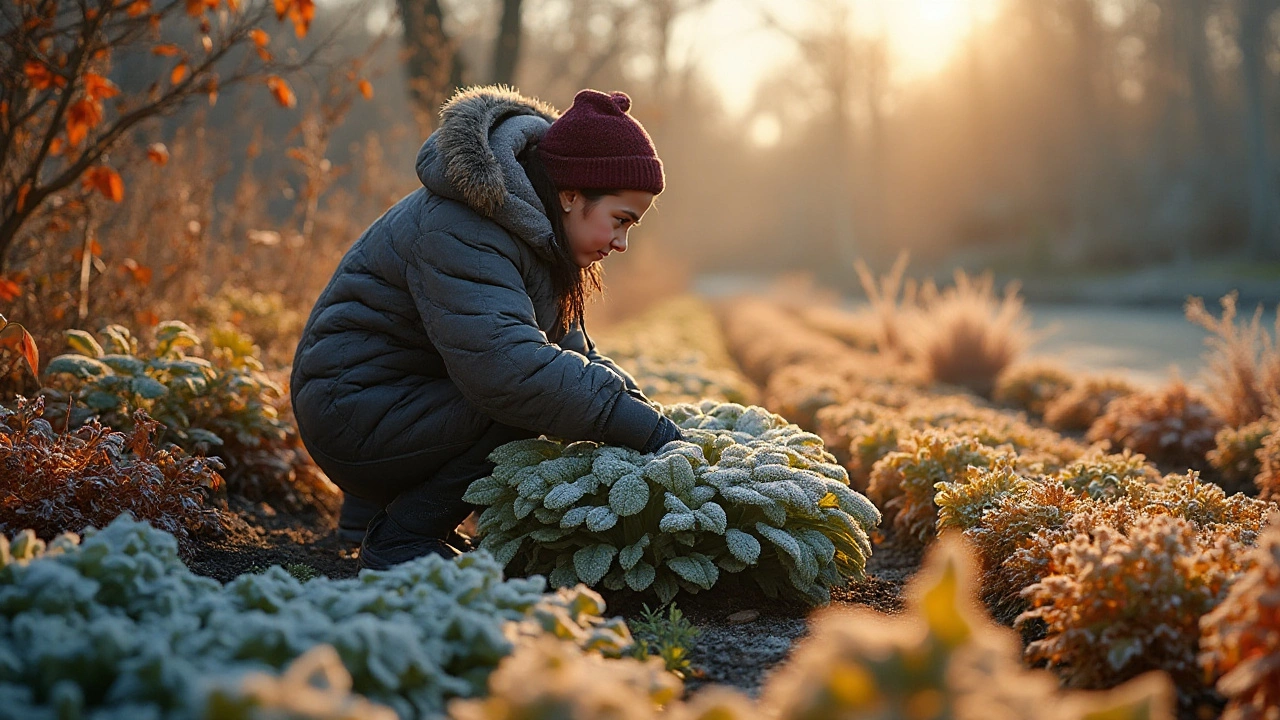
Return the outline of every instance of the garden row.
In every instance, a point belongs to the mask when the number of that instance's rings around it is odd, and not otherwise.
[[[996,618],[1022,627],[1032,641],[1025,650],[1028,663],[1046,662],[1070,687],[1106,688],[1150,670],[1164,670],[1175,680],[1187,707],[1207,697],[1212,686],[1231,699],[1228,713],[1246,717],[1277,701],[1273,688],[1280,687],[1280,650],[1275,613],[1256,607],[1274,570],[1253,550],[1275,504],[1241,494],[1229,495],[1194,469],[1234,482],[1254,471],[1264,496],[1276,464],[1273,418],[1221,412],[1180,383],[1148,392],[1113,381],[1021,370],[1014,364],[1023,343],[1009,301],[997,303],[987,286],[964,282],[921,305],[896,309],[881,302],[875,313],[858,316],[824,312],[818,324],[767,300],[737,300],[721,308],[729,348],[763,390],[763,403],[819,434],[848,470],[853,488],[864,491],[883,513],[885,530],[899,542],[928,545],[939,533],[964,535],[979,556],[980,594]],[[1228,318],[1216,321],[1222,345],[1234,348],[1235,376],[1218,378],[1235,392],[1280,399],[1280,374],[1272,345],[1257,341],[1250,387],[1241,382],[1245,340]],[[841,338],[874,338],[871,349],[837,340],[831,329],[842,322]],[[1037,421],[1065,424],[1088,432],[1064,436]],[[1031,418],[997,407],[993,400],[1022,405]]]

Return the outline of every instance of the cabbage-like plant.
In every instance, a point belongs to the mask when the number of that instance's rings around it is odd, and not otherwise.
[[[499,447],[490,457],[496,470],[471,485],[463,499],[486,507],[477,522],[482,546],[516,574],[546,573],[554,587],[578,584],[655,594],[665,604],[682,591],[692,593],[712,588],[724,573],[744,573],[769,596],[795,596],[816,603],[829,602],[831,588],[862,577],[871,549],[867,534],[881,518],[869,500],[848,488],[847,473],[825,449],[820,438],[759,407],[705,401],[700,405],[682,404],[666,408],[667,415],[681,427],[686,440],[669,443],[656,454],[645,455],[630,449],[585,441],[568,444],[543,438],[518,441]]]

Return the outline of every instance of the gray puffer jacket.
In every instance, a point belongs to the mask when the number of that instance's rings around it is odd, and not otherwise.
[[[424,187],[408,195],[375,221],[348,251],[312,310],[295,355],[290,392],[300,432],[307,445],[345,463],[394,458],[433,448],[471,444],[496,422],[567,439],[588,439],[640,449],[660,421],[660,412],[628,391],[635,381],[595,349],[581,324],[566,334],[556,332],[557,312],[550,272],[554,234],[540,202],[515,156],[540,138],[557,115],[551,107],[503,89],[481,88],[459,94],[443,108],[441,127],[428,138],[417,157],[417,170]]]

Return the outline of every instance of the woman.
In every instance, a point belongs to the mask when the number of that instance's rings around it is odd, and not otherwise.
[[[311,312],[295,357],[290,391],[301,437],[318,464],[345,493],[340,528],[363,535],[360,567],[382,569],[425,554],[456,555],[466,542],[454,531],[474,507],[460,499],[469,483],[493,471],[487,455],[504,442],[545,434],[569,440],[594,440],[650,452],[681,436],[677,427],[646,400],[631,377],[595,349],[583,326],[584,304],[601,282],[600,262],[613,251],[626,251],[628,230],[638,223],[664,185],[663,167],[645,130],[630,114],[627,95],[583,90],[560,118],[551,107],[506,89],[489,87],[460,92],[442,108],[441,124],[419,151],[416,168],[423,185],[374,222],[348,251]]]

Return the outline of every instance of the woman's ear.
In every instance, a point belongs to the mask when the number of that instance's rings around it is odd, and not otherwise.
[[[576,190],[567,190],[565,191],[560,191],[559,196],[561,209],[566,213],[570,211],[579,194]]]

